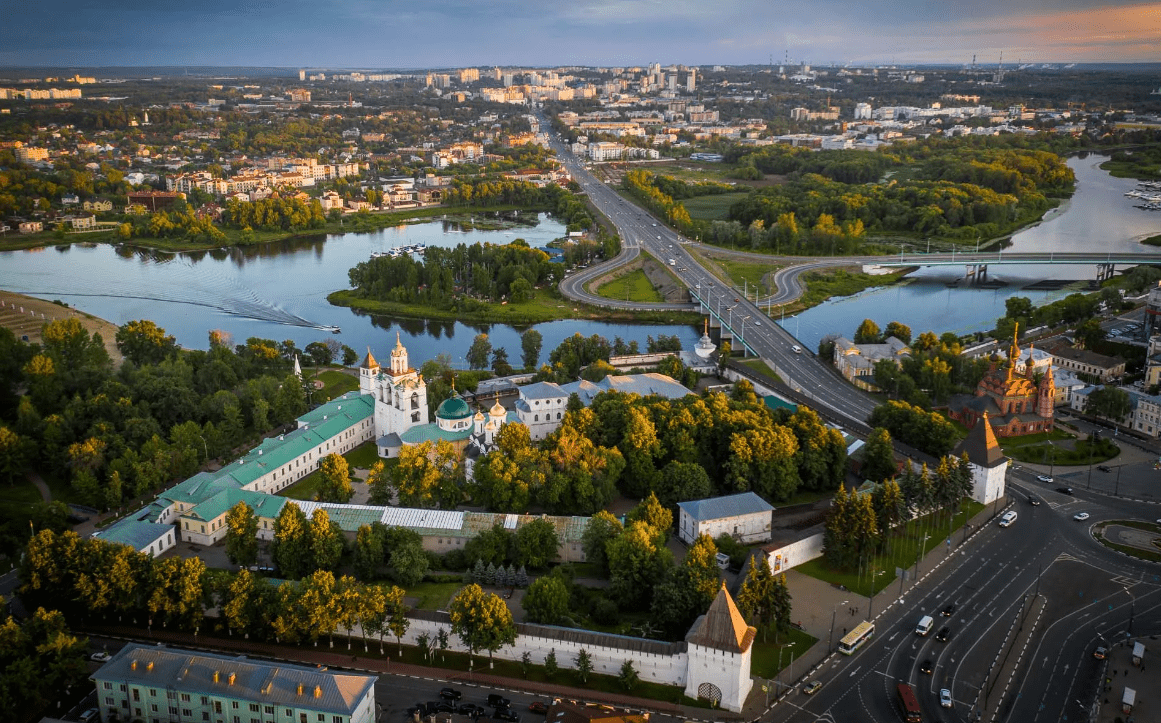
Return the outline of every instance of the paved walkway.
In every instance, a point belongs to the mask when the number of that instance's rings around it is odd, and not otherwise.
[[[52,494],[50,489],[39,473],[30,468],[26,470],[26,476],[37,488],[45,502],[52,502]]]

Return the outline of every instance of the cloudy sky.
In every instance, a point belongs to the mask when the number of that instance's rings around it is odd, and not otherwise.
[[[869,0],[856,3],[829,0],[380,0],[0,0],[0,17],[15,19],[0,43],[0,65],[228,65],[392,68],[486,65],[632,65],[648,63],[735,64],[778,62],[788,50],[791,59],[817,63],[968,63],[975,53],[980,63],[996,63],[1002,50],[1006,62],[1161,62],[1161,2],[1138,3],[1108,0]]]

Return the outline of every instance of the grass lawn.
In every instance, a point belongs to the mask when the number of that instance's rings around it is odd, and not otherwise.
[[[351,468],[369,469],[375,462],[380,460],[374,439],[359,446],[347,453],[343,455]]]
[[[807,272],[801,276],[806,291],[799,299],[787,306],[786,311],[793,313],[815,306],[830,298],[849,296],[869,288],[892,285],[903,279],[904,271],[883,275],[871,275],[843,268]]]
[[[32,506],[44,500],[35,485],[24,477],[17,477],[17,483],[0,487],[4,491],[0,495],[0,516],[13,519],[28,519]]]
[[[733,287],[744,290],[748,287],[752,290],[756,290],[760,287],[764,295],[774,293],[776,289],[766,284],[763,279],[769,273],[778,269],[780,265],[770,262],[741,261],[719,257],[694,251],[689,249],[691,253],[717,276],[725,281]]]
[[[1154,533],[1161,533],[1161,525],[1137,520],[1114,520],[1101,523],[1094,529],[1094,535],[1101,544],[1111,549],[1119,551],[1130,556],[1155,562],[1161,562],[1161,551],[1151,551],[1132,546],[1124,545],[1112,542],[1105,537],[1104,532],[1105,528],[1110,525],[1120,525],[1143,530]]]
[[[1090,440],[1080,440],[1075,442],[1074,449],[1068,449],[1062,446],[1050,444],[1048,440],[1070,440],[1076,437],[1060,430],[1055,430],[1050,434],[1041,433],[1014,438],[1006,438],[1001,447],[1004,453],[1015,460],[1029,463],[1069,465],[1083,465],[1094,464],[1106,461],[1119,455],[1120,449],[1111,440],[1103,439],[1094,445]]]
[[[791,498],[779,504],[780,507],[814,503],[822,499],[827,499],[833,496],[833,491],[817,490],[799,490]]]
[[[750,194],[745,192],[700,196],[680,200],[693,220],[725,220],[728,216],[730,206],[740,200],[747,198]]]
[[[335,398],[347,392],[359,390],[359,382],[357,377],[337,370],[328,370],[317,373],[316,378],[324,383],[324,387],[316,392],[314,396],[314,402],[324,402]]]
[[[415,606],[417,609],[432,610],[446,609],[451,597],[465,584],[461,581],[457,580],[449,582],[423,582],[407,589],[406,596],[417,598],[418,602]]]
[[[1141,243],[1154,246],[1161,246],[1161,233],[1144,239]]]
[[[596,291],[601,297],[610,299],[651,303],[657,303],[665,300],[652,284],[643,269],[637,269],[600,286]]]
[[[307,476],[283,490],[277,493],[278,495],[299,500],[313,501],[323,481],[320,472],[316,470]]]
[[[914,569],[919,556],[942,544],[969,519],[985,508],[983,504],[965,499],[959,512],[950,523],[946,516],[936,513],[923,516],[894,529],[888,540],[886,550],[881,554],[875,555],[864,569],[836,570],[827,565],[825,558],[817,558],[797,566],[796,570],[834,585],[841,585],[854,594],[864,596],[880,592],[896,580],[895,568]]]
[[[818,639],[801,630],[792,627],[788,634],[770,634],[767,640],[763,641],[763,631],[759,631],[753,647],[751,666],[751,675],[767,679],[775,678],[782,670],[790,667],[792,659],[800,658]]]
[[[328,301],[334,305],[351,307],[374,314],[410,318],[471,322],[488,322],[514,324],[531,324],[562,319],[591,319],[661,323],[699,323],[701,318],[696,312],[654,311],[620,311],[590,307],[564,299],[555,290],[537,289],[532,300],[518,304],[486,304],[478,311],[439,310],[430,307],[364,299],[359,297],[351,290],[336,291],[327,296]]]
[[[737,360],[742,364],[777,381],[782,382],[781,378],[764,362],[759,358],[750,358],[743,360]]]

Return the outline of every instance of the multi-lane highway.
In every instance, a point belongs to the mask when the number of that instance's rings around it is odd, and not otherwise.
[[[863,422],[876,405],[872,399],[844,381],[829,367],[819,362],[809,349],[803,349],[791,335],[775,324],[752,302],[708,272],[686,248],[687,240],[637,206],[628,202],[589,173],[582,162],[573,156],[556,135],[550,134],[550,143],[572,177],[582,188],[594,205],[615,225],[622,240],[623,252],[616,262],[623,263],[645,250],[669,266],[669,270],[716,314],[728,321],[736,336],[735,349],[744,344],[753,352],[774,365],[791,385],[841,417]],[[628,308],[642,307],[631,302],[612,302],[587,292],[583,286],[608,271],[607,264],[572,275],[561,284],[562,294],[591,303]],[[647,308],[693,308],[688,305],[654,305]],[[785,296],[793,283],[779,289]],[[843,259],[844,264],[858,263],[857,259]],[[542,120],[541,128],[549,128],[548,120]],[[818,262],[835,265],[839,261]]]
[[[1091,525],[1106,520],[1161,516],[1161,509],[1077,491],[1074,496],[1055,491],[1057,483],[1041,483],[1025,471],[1015,471],[1009,481],[1009,498],[1019,517],[1006,529],[992,523],[972,538],[934,574],[877,617],[875,638],[852,656],[834,655],[809,679],[823,682],[822,690],[810,697],[795,691],[773,709],[772,720],[805,723],[813,721],[882,721],[899,719],[895,688],[900,682],[913,685],[927,721],[1006,721],[1036,722],[1086,720],[1100,686],[1103,662],[1092,657],[1095,648],[1123,638],[1131,623],[1133,635],[1161,634],[1161,566],[1124,557],[1101,546],[1089,533]],[[922,614],[935,617],[935,625],[927,636],[916,635],[915,628]],[[952,708],[940,706],[939,690],[951,690]],[[1088,512],[1087,521],[1073,519],[1078,512]],[[949,631],[945,642],[938,633],[945,625]]]

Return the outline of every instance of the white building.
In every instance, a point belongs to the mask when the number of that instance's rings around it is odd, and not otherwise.
[[[381,457],[397,456],[402,444],[401,436],[410,428],[430,422],[426,391],[426,383],[416,370],[409,365],[407,350],[403,347],[397,331],[397,340],[390,359],[390,368],[382,370],[369,349],[360,369],[360,394],[373,396],[374,402],[374,435]]]
[[[725,534],[744,544],[769,541],[770,537],[773,507],[752,491],[732,495],[678,503],[679,514],[678,525],[678,538],[690,545],[702,534],[706,534],[713,538]]]
[[[855,105],[854,116],[854,120],[870,120],[872,117],[872,108],[870,104],[866,103],[859,103]]]
[[[750,673],[752,647],[756,634],[756,628],[747,625],[726,589],[724,580],[722,586],[706,614],[698,618],[686,636],[688,661],[685,694],[692,698],[703,698],[717,702],[723,708],[737,712],[741,710],[753,685]]]
[[[1006,473],[1009,461],[1001,450],[986,413],[954,450],[956,456],[967,454],[973,477],[972,499],[984,505],[1004,496],[1006,489]]]
[[[542,440],[560,426],[570,395],[575,393],[586,408],[598,394],[610,390],[636,394],[643,396],[658,395],[670,399],[682,398],[692,392],[668,376],[656,372],[635,375],[610,375],[595,383],[584,380],[563,385],[547,382],[531,384],[520,388],[520,396],[515,405],[516,420],[528,427],[533,440]]]

